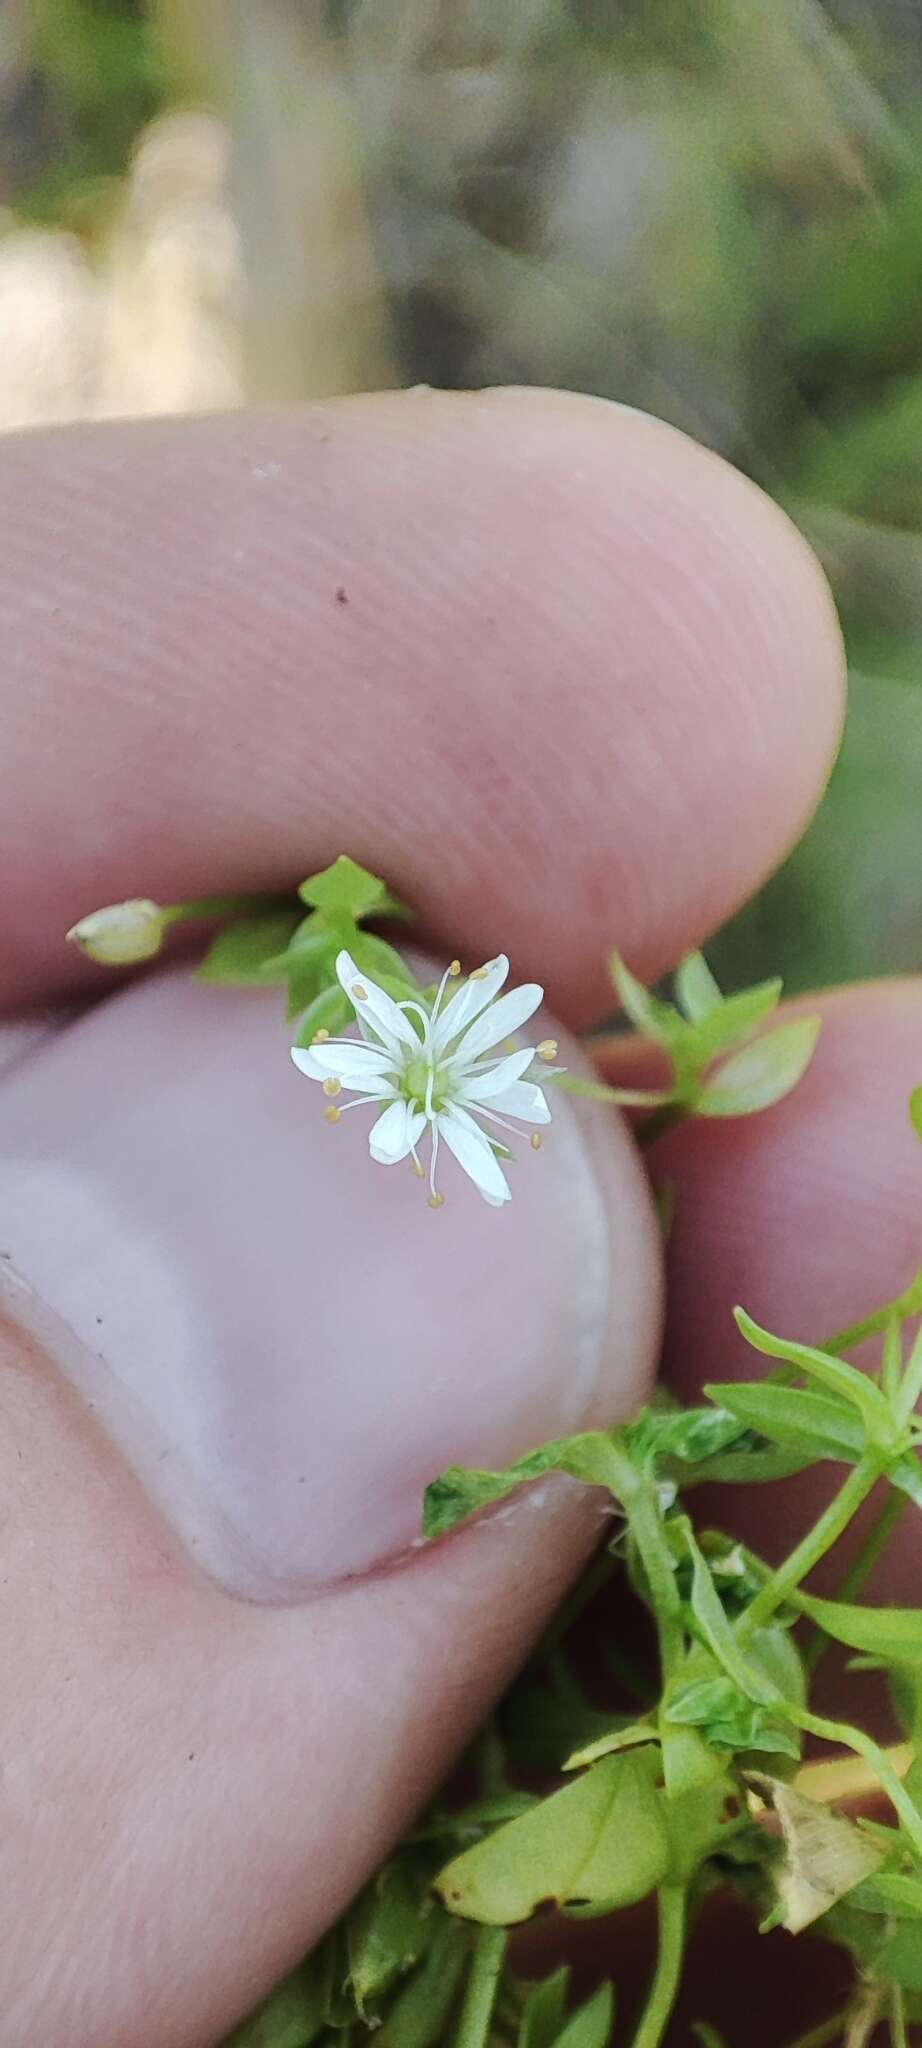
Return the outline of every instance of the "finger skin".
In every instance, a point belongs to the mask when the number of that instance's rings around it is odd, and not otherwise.
[[[0,1971],[6,2040],[41,2040],[44,2048],[211,2048],[336,1917],[432,1788],[520,1660],[599,1530],[598,1505],[565,1479],[433,1551],[292,1611],[235,1602],[196,1572],[75,1399],[32,1346],[8,1329],[0,1334],[5,1425],[0,1450],[5,1628],[17,1654],[5,1660],[0,1686],[5,1802],[0,1863],[3,1896],[16,1907],[0,1917]]]
[[[838,740],[842,702],[842,650],[828,592],[811,554],[781,513],[725,464],[664,425],[599,400],[543,393],[449,395],[415,391],[267,414],[96,426],[8,438],[0,483],[0,710],[4,735],[0,776],[0,999],[10,1007],[62,987],[76,970],[62,932],[96,904],[134,894],[169,900],[220,890],[285,887],[344,848],[386,875],[455,951],[509,951],[521,975],[538,974],[564,1018],[580,1024],[607,1002],[603,954],[617,941],[640,972],[653,972],[731,911],[779,860],[813,810]]]

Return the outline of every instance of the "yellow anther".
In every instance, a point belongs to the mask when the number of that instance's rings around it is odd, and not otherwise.
[[[557,1058],[558,1050],[558,1042],[554,1039],[549,1038],[541,1041],[536,1048],[538,1057],[544,1061],[550,1062]]]
[[[364,985],[359,982],[357,982],[352,985],[351,994],[354,1000],[359,1001],[366,1001],[368,998],[368,992]]]
[[[411,1161],[413,1174],[418,1178],[422,1180],[425,1176],[425,1170],[421,1163],[417,1160]]]
[[[339,1122],[342,1116],[342,1110],[334,1105],[332,1105],[324,1111],[324,1118],[329,1124],[333,1125]]]
[[[448,972],[451,977],[455,978],[459,976],[461,972],[461,962],[456,957],[450,964]]]
[[[531,1134],[531,1148],[535,1151],[539,1151],[542,1146],[542,1139],[540,1133],[536,1131]]]
[[[312,1043],[317,1045],[329,1041],[330,1033],[325,1027],[321,1027],[313,1034]]]
[[[444,1196],[440,1193],[436,1193],[429,1196],[428,1201],[428,1206],[432,1209],[437,1209],[444,1205]]]
[[[342,1082],[337,1076],[330,1076],[323,1081],[322,1086],[324,1094],[330,1097],[335,1097],[342,1091]]]
[[[469,978],[479,980],[487,978],[488,969],[485,965],[472,971]]]

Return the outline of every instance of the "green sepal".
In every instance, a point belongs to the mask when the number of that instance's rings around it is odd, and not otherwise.
[[[725,1060],[715,1074],[694,1096],[695,1113],[708,1118],[737,1117],[766,1109],[784,1098],[800,1081],[812,1057],[821,1023],[819,1015],[796,1019],[760,1037]]]
[[[337,983],[323,990],[310,1004],[301,1021],[294,1044],[299,1047],[310,1046],[319,1030],[324,1029],[333,1037],[340,1035],[352,1019],[353,1013],[347,998]]]
[[[293,908],[268,910],[236,919],[217,934],[197,970],[198,978],[207,982],[237,985],[271,985],[285,980],[287,971],[282,962],[282,957],[301,921],[298,910]]]

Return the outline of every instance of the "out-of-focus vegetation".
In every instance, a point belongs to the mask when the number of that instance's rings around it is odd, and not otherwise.
[[[820,552],[842,608],[852,668],[852,713],[842,758],[821,814],[796,856],[719,942],[724,977],[750,979],[766,960],[792,983],[922,965],[918,800],[922,782],[922,13],[913,0],[423,0],[157,0],[14,0],[0,36],[0,200],[9,210],[0,252],[0,308],[4,301],[4,252],[36,217],[76,233],[92,290],[129,276],[160,295],[192,294],[183,347],[223,352],[219,375],[179,368],[150,385],[150,318],[143,316],[145,378],[110,370],[103,390],[87,371],[86,411],[132,410],[327,393],[380,383],[530,381],[581,388],[640,404],[718,448],[783,503]],[[153,115],[191,98],[210,104],[232,140],[229,178],[215,155],[215,124],[182,132],[210,136],[211,172],[192,197],[211,212],[189,239],[187,185],[162,128],[130,171],[131,149]],[[151,188],[183,206],[182,256],[172,266],[150,257]],[[215,272],[215,219],[226,213],[226,258]],[[0,324],[0,408],[6,372]]]

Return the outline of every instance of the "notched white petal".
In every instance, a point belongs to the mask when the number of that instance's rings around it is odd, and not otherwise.
[[[369,1136],[369,1149],[373,1158],[379,1163],[394,1164],[406,1158],[422,1132],[427,1118],[420,1112],[412,1111],[406,1101],[401,1098],[393,1102],[373,1126]]]
[[[533,1048],[526,1048],[507,1056],[479,1072],[475,1071],[465,1075],[457,1093],[464,1098],[491,1101],[520,1079],[533,1063]]]
[[[499,955],[474,974],[453,994],[435,1023],[430,1037],[434,1052],[442,1052],[465,1030],[496,996],[508,977],[509,961],[506,955]]]

